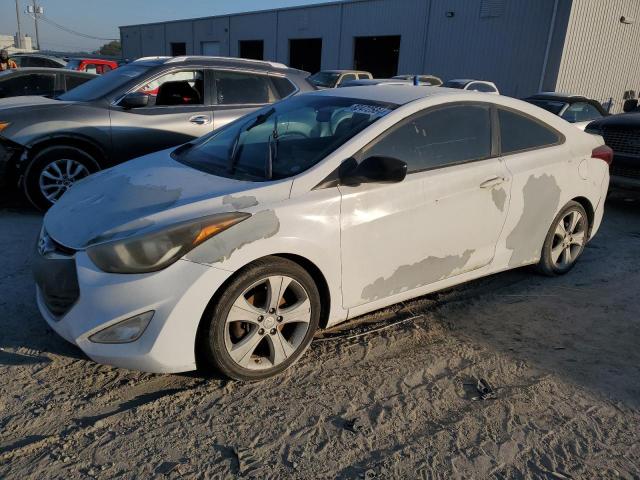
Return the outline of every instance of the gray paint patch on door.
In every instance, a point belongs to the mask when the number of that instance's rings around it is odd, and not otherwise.
[[[504,211],[504,208],[507,197],[507,194],[504,188],[494,188],[492,191],[492,199],[497,208],[502,212]]]
[[[506,239],[506,248],[513,251],[509,261],[509,266],[514,267],[532,263],[539,258],[544,239],[559,207],[561,191],[554,177],[546,173],[538,177],[531,175],[523,189],[523,212],[518,222]]]
[[[436,282],[452,276],[456,270],[462,270],[468,262],[475,250],[467,250],[459,255],[452,255],[444,257],[428,257],[419,262],[409,265],[400,266],[389,278],[380,277],[374,282],[364,288],[361,297],[365,301],[372,301],[384,298]]]

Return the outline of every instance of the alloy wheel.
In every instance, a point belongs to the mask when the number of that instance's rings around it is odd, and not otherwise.
[[[251,285],[234,301],[225,321],[225,347],[231,359],[240,367],[252,370],[262,370],[275,367],[294,355],[303,344],[311,322],[311,304],[308,294],[300,283],[288,276],[269,276]]]
[[[39,187],[42,194],[49,202],[54,203],[76,182],[81,179],[88,176],[90,173],[87,167],[77,160],[67,159],[59,159],[50,163],[43,168],[39,177]]]
[[[551,248],[551,259],[554,265],[558,268],[564,269],[571,265],[575,261],[582,251],[585,245],[587,224],[585,217],[579,211],[571,210],[561,218],[555,230]]]

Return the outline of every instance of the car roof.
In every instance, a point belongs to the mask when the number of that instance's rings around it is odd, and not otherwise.
[[[398,78],[385,79],[381,79],[375,78],[377,79],[363,79],[351,80],[345,83],[349,85],[372,85],[395,84],[403,85],[408,84],[413,84],[409,80]]]
[[[378,84],[362,86],[349,86],[336,89],[329,89],[310,92],[309,95],[314,95],[337,96],[341,97],[391,103],[399,105],[403,105],[419,99],[443,95],[461,95],[461,90],[438,87],[426,86],[415,86],[409,83],[403,84]],[[472,94],[472,92],[465,92],[462,94]]]
[[[563,101],[567,102],[576,101],[590,101],[592,100],[584,96],[578,95],[574,95],[557,92],[541,92],[528,97],[529,99],[552,100]]]
[[[133,65],[138,64],[154,66],[179,64],[192,64],[233,67],[249,67],[263,70],[276,71],[302,71],[293,69],[281,63],[276,62],[230,57],[200,56],[188,55],[190,56],[166,57],[168,56],[146,57],[140,58],[129,63],[128,65]]]
[[[365,71],[346,69],[329,69],[327,70],[322,70],[319,72],[334,73],[358,73],[369,74],[369,72]]]
[[[91,77],[96,77],[97,75],[92,73],[86,72],[81,72],[77,71],[58,68],[42,67],[20,67],[22,68],[6,70],[4,73],[16,74],[31,73],[62,73],[66,75],[72,74],[73,75]]]

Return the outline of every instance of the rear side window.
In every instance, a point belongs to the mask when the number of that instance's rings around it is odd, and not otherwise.
[[[68,91],[81,85],[92,78],[88,77],[67,75],[66,75],[65,78],[65,90]]]
[[[348,81],[356,80],[356,75],[351,73],[343,75],[340,81],[340,84],[344,83]]]
[[[358,74],[358,79],[370,79],[371,77],[367,74],[360,73],[362,74]]]
[[[569,106],[562,115],[562,118],[572,123],[589,121],[601,118],[602,116],[596,107],[586,102],[577,102]]]
[[[275,93],[272,90],[268,77],[263,75],[248,73],[224,71],[216,71],[215,76],[216,96],[218,105],[264,104],[272,103],[277,100]]]
[[[21,96],[29,95],[44,96],[49,96],[54,94],[55,82],[55,74],[28,74],[11,78],[0,83],[0,97]]]
[[[481,83],[477,82],[479,83],[474,83],[470,84],[467,88],[467,90],[481,92],[491,93],[495,93],[496,89],[490,85],[489,84]]]
[[[557,132],[541,123],[521,114],[502,109],[498,109],[498,113],[500,125],[501,149],[502,154],[506,154],[533,149],[537,149],[558,144],[562,140]]]
[[[470,161],[485,159],[491,157],[491,120],[490,107],[482,105],[457,105],[429,111],[421,115],[415,116],[389,132],[373,144],[365,148],[361,155],[361,159],[371,156],[384,156],[395,157],[408,163],[408,173],[447,166]]]
[[[296,88],[288,79],[281,77],[275,77],[274,75],[271,79],[275,88],[278,98],[282,99],[290,95],[295,92]]]

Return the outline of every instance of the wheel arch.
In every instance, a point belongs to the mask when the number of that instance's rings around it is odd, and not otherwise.
[[[27,164],[39,154],[48,149],[58,147],[68,147],[75,148],[87,154],[95,161],[98,168],[102,169],[106,167],[108,158],[104,148],[92,139],[80,135],[68,134],[63,134],[59,135],[54,135],[41,138],[30,143],[27,147],[29,151]]]
[[[310,260],[300,255],[289,253],[275,253],[253,259],[238,269],[223,282],[217,289],[207,304],[198,322],[194,347],[195,351],[196,365],[201,363],[199,356],[201,350],[199,346],[203,336],[204,319],[211,315],[211,311],[218,300],[229,284],[246,269],[255,263],[266,259],[270,257],[277,257],[285,259],[297,264],[310,274],[315,283],[318,288],[322,308],[320,314],[319,328],[323,329],[327,327],[330,315],[331,301],[330,291],[325,276],[317,265]]]
[[[588,239],[590,238],[592,229],[594,224],[595,215],[595,211],[593,206],[589,199],[583,196],[579,196],[572,199],[574,201],[580,204],[585,210],[587,214],[587,218],[589,223],[588,235]]]

